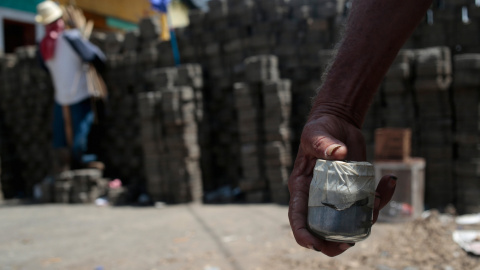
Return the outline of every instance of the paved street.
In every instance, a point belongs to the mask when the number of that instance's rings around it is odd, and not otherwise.
[[[276,265],[282,257],[290,257],[296,259],[321,255],[297,246],[290,232],[287,217],[287,206],[268,205],[189,205],[167,206],[163,208],[145,207],[98,207],[91,205],[40,205],[0,207],[0,269],[116,269],[168,269],[235,270],[258,269],[271,269],[272,264]]]
[[[452,218],[434,216],[429,219],[397,224],[378,223],[374,226],[371,236],[340,256],[333,258],[297,246],[290,230],[287,217],[287,207],[272,204],[186,205],[165,206],[160,208],[150,207],[99,207],[92,205],[71,205],[52,204],[48,205],[32,205],[0,206],[0,270],[40,270],[44,269],[81,270],[264,270],[348,270],[352,269],[369,270],[421,270],[429,269],[479,270],[480,260],[468,255],[453,242],[451,234]]]

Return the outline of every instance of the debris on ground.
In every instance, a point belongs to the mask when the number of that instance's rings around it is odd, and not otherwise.
[[[382,235],[380,239],[373,241],[366,240],[357,243],[355,247],[340,256],[330,259],[327,264],[320,254],[307,259],[296,259],[294,254],[280,258],[274,258],[279,265],[283,265],[281,269],[312,269],[339,270],[360,269],[393,270],[419,269],[426,270],[448,269],[457,270],[480,270],[480,257],[473,256],[464,251],[452,240],[452,234],[457,228],[454,216],[440,213],[435,210],[424,212],[423,217],[404,223],[389,224],[389,232]]]
[[[480,256],[480,213],[476,214],[472,214],[460,216],[456,218],[457,230],[454,231],[452,235],[454,241],[463,249],[467,252],[475,255]]]

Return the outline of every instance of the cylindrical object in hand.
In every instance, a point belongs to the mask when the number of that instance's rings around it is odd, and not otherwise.
[[[315,166],[313,177],[310,187],[308,209],[308,222],[309,230],[314,234],[319,237],[329,241],[342,242],[357,242],[366,239],[370,233],[372,223],[374,202],[375,198],[375,188],[374,169],[373,165],[367,162],[330,161],[318,159]]]

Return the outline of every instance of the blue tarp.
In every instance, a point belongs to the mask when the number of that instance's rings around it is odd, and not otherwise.
[[[169,4],[171,0],[150,0],[151,5],[153,9],[163,13],[167,13],[168,5]]]

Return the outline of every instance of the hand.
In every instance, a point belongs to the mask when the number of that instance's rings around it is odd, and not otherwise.
[[[362,161],[366,160],[366,148],[362,133],[357,127],[337,116],[325,114],[309,120],[306,124],[302,133],[300,145],[292,173],[289,179],[288,185],[290,193],[289,216],[290,224],[295,238],[298,244],[304,247],[318,251],[332,257],[340,254],[355,244],[353,243],[341,243],[328,241],[317,238],[310,233],[307,229],[308,200],[310,184],[313,176],[313,170],[317,159]],[[376,197],[374,205],[373,223],[377,220],[379,212],[391,199],[395,189],[396,177],[392,176],[384,176],[379,183],[376,190]]]

